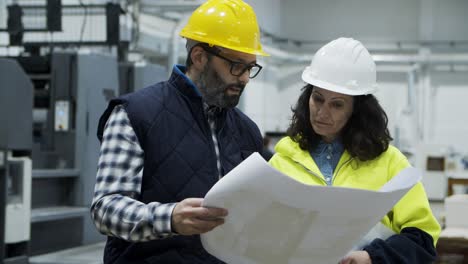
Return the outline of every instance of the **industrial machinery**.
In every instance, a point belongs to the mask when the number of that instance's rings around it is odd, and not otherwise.
[[[123,93],[131,92],[167,78],[167,71],[163,66],[118,61],[125,61],[129,42],[121,41],[119,19],[123,11],[119,5],[111,2],[97,5],[62,5],[60,0],[47,0],[45,5],[21,5],[17,3],[8,6],[8,17],[7,28],[0,30],[8,32],[11,46],[23,46],[25,52],[19,56],[1,59],[0,80],[0,103],[4,114],[0,116],[3,125],[0,129],[0,232],[1,250],[0,263],[24,263],[15,261],[27,261],[27,257],[102,241],[106,238],[98,233],[89,215],[89,209],[93,195],[99,152],[99,143],[96,136],[97,123],[109,100]],[[105,16],[105,38],[96,40],[90,39],[47,41],[32,41],[22,36],[31,32],[63,32],[62,17],[73,16],[81,14],[85,17]],[[76,47],[106,48],[112,55],[78,52]],[[47,24],[31,25],[31,21],[45,22]],[[75,32],[72,36],[83,35]]]
[[[23,46],[28,50],[36,52],[42,47],[53,47],[55,46],[68,47],[72,45],[83,46],[101,46],[106,45],[110,46],[115,45],[118,49],[120,54],[126,53],[128,48],[128,42],[121,40],[120,31],[120,15],[124,13],[120,5],[110,1],[104,4],[94,4],[62,5],[62,0],[44,0],[42,5],[34,4],[21,5],[15,1],[11,4],[7,6],[8,10],[7,28],[0,28],[0,32],[8,32],[10,46]],[[64,16],[76,15],[77,14],[83,14],[85,19],[89,16],[93,15],[101,15],[105,17],[105,39],[95,40],[83,40],[81,37],[79,40],[43,41],[25,41],[24,38],[25,33],[44,32],[52,33],[65,31],[66,26],[62,27],[62,21]],[[76,31],[74,35],[82,35]]]
[[[119,65],[119,80],[120,86],[119,93],[120,95],[132,92],[150,85],[167,79],[167,72],[166,68],[160,65],[148,63],[130,62],[120,62]]]
[[[36,255],[101,241],[105,238],[97,232],[89,216],[89,207],[92,199],[99,152],[99,143],[96,136],[97,123],[109,100],[118,95],[118,65],[116,56],[91,54],[80,54],[76,52],[56,52],[43,56],[22,56],[14,58],[22,67],[27,74],[26,78],[34,84],[30,89],[33,97],[34,106],[27,112],[33,117],[23,121],[29,126],[29,131],[24,132],[29,139],[32,159],[31,226],[30,255]],[[16,100],[10,99],[12,104],[22,106],[24,97]],[[16,119],[9,120],[10,124],[18,123],[22,120]]]
[[[0,77],[2,81],[0,91],[0,111],[3,113],[0,117],[1,124],[0,129],[0,225],[0,263],[6,263],[15,264],[28,263],[28,251],[30,239],[31,187],[31,178],[32,164],[31,160],[32,138],[32,124],[33,86],[30,80],[18,63],[13,60],[0,58]]]

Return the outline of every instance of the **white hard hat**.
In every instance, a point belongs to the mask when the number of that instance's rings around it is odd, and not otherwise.
[[[358,41],[351,38],[339,38],[330,42],[319,49],[313,58],[310,66],[306,67],[302,74],[302,79],[307,83],[321,88],[339,93],[350,95],[360,95],[371,94],[377,91],[376,74],[376,66],[371,56],[366,48]]]

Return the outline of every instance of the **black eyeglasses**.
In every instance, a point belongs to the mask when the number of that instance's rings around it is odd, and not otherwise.
[[[262,68],[263,67],[259,65],[255,63],[256,64],[248,64],[236,61],[234,61],[223,56],[219,54],[219,50],[214,50],[213,48],[203,45],[200,46],[207,52],[226,61],[230,63],[230,73],[235,76],[240,76],[244,74],[246,70],[247,71],[249,72],[249,78],[252,79],[256,77],[260,72]]]

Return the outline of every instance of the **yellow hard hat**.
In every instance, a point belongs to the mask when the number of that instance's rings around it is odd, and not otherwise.
[[[181,30],[180,35],[183,37],[212,45],[218,46],[245,53],[264,56],[270,56],[263,51],[260,41],[260,32],[255,13],[251,6],[240,0],[209,0],[201,5],[194,11],[185,27]]]

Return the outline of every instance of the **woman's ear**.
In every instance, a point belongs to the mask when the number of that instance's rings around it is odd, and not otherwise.
[[[205,65],[207,62],[207,55],[203,48],[199,46],[195,46],[192,50],[190,55],[193,64],[192,67],[194,67],[197,71],[201,71],[204,69]]]

